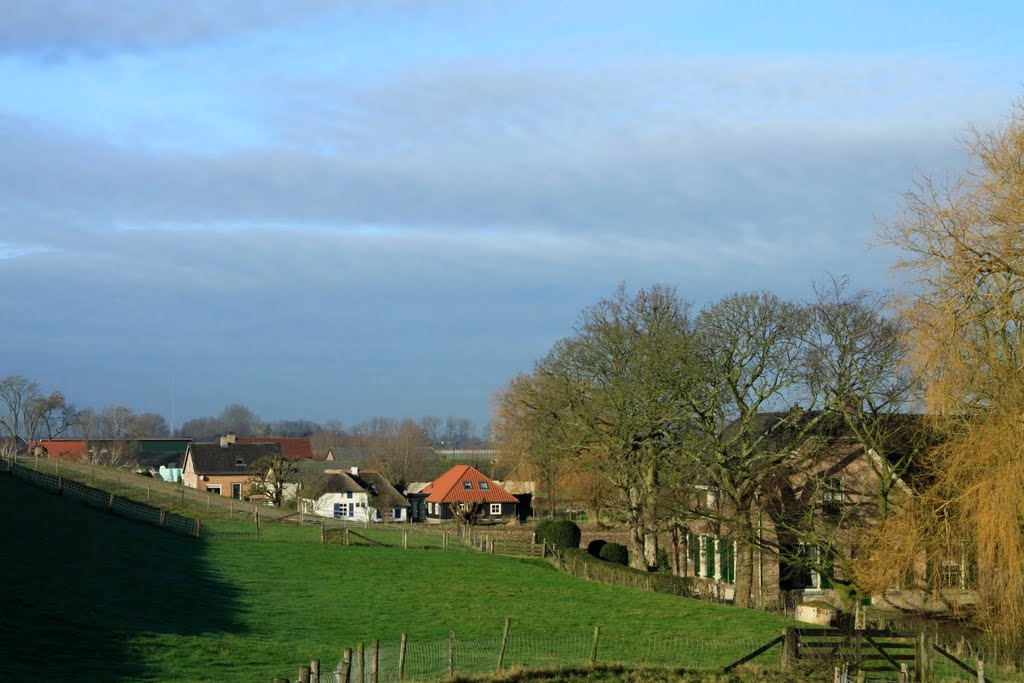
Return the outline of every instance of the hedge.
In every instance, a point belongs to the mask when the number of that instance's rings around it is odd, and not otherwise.
[[[535,526],[535,534],[537,542],[544,542],[559,548],[578,549],[582,534],[578,526],[574,522],[563,520],[544,520]]]

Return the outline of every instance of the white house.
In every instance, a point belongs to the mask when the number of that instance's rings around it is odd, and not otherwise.
[[[353,467],[349,470],[327,470],[318,482],[310,499],[304,502],[304,513],[356,522],[404,522],[408,520],[410,506],[408,500],[389,483],[379,472]]]

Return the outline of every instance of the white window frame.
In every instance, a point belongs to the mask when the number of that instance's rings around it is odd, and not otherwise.
[[[210,493],[215,493],[218,495],[222,495],[222,484],[207,484],[205,490]]]
[[[502,512],[502,507],[501,503],[490,503],[490,515],[496,515],[500,516]]]

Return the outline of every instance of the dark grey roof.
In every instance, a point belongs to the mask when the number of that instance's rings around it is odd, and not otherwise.
[[[241,444],[236,442],[222,448],[219,443],[192,443],[189,448],[193,461],[193,466],[197,474],[211,475],[245,473],[251,472],[254,464],[267,457],[281,456],[281,446],[277,443],[267,443]]]

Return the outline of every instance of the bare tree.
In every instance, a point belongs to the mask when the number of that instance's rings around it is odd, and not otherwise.
[[[501,460],[515,463],[514,467],[521,475],[538,481],[545,495],[549,516],[554,516],[560,478],[570,467],[579,450],[565,432],[564,427],[567,416],[563,414],[566,406],[557,388],[548,383],[555,381],[553,377],[540,373],[517,375],[496,398],[494,428]]]
[[[435,446],[439,445],[442,439],[442,422],[440,418],[436,416],[424,416],[419,421],[419,425],[423,430],[431,446]]]
[[[901,548],[912,563],[923,553],[928,559],[953,561],[966,556],[975,568],[980,605],[974,615],[980,624],[1014,647],[1024,649],[1024,529],[1020,523],[1024,502],[1024,343],[1024,102],[1016,104],[1005,126],[990,132],[975,131],[965,146],[973,164],[967,172],[951,179],[921,178],[905,196],[901,214],[883,229],[883,240],[905,252],[896,267],[913,278],[908,294],[901,300],[901,311],[908,321],[912,365],[930,413],[941,417],[950,439],[934,453],[934,485],[882,530],[877,556],[888,560],[889,571],[908,572],[907,561],[890,551]],[[862,579],[877,586],[890,579],[885,562],[865,563]]]
[[[57,390],[45,395],[37,382],[20,375],[10,375],[0,379],[0,427],[11,438],[21,437],[28,441],[39,437],[54,438],[64,433],[74,424],[76,411],[72,405],[67,403],[63,394]]]
[[[892,493],[912,464],[931,443],[920,416],[906,415],[905,411],[917,398],[917,385],[910,374],[908,365],[909,351],[903,318],[886,313],[891,303],[888,298],[866,291],[850,292],[847,278],[826,277],[814,285],[816,299],[810,306],[811,319],[805,338],[806,347],[805,366],[807,385],[825,409],[832,413],[869,456],[867,460],[879,482],[875,495],[879,516],[888,516]]]
[[[169,426],[166,420],[161,414],[149,412],[136,415],[135,419],[138,426],[138,431],[141,437],[160,438],[165,438],[171,436]]]
[[[252,465],[251,470],[253,478],[250,484],[250,495],[264,496],[274,506],[280,508],[283,503],[285,484],[297,482],[298,467],[296,463],[279,452],[262,457]]]
[[[703,309],[697,319],[697,332],[701,346],[698,380],[689,384],[689,408],[703,440],[702,464],[706,479],[724,499],[727,514],[717,518],[729,538],[739,541],[736,559],[735,603],[742,606],[752,606],[754,548],[762,541],[755,522],[756,498],[779,474],[779,467],[811,431],[818,417],[805,409],[785,409],[785,405],[802,394],[803,339],[809,324],[806,310],[773,294],[764,292],[735,294]]]
[[[219,419],[221,428],[220,433],[233,433],[240,437],[249,437],[259,435],[263,432],[263,425],[254,412],[242,404],[232,404],[225,407],[219,415]]]
[[[434,452],[429,446],[427,435],[417,423],[407,418],[400,421],[392,420],[380,420],[377,424],[377,431],[368,436],[368,443],[371,454],[371,467],[377,468],[387,480],[399,488],[410,482],[424,479],[431,470],[435,456]]]
[[[524,393],[528,400],[506,401],[509,415],[519,420],[526,430],[534,426],[554,432],[540,437],[549,445],[562,439],[564,449],[609,482],[617,492],[630,530],[631,563],[638,568],[657,567],[657,532],[663,516],[657,505],[660,480],[664,470],[686,454],[682,444],[689,419],[684,408],[687,367],[693,348],[688,305],[669,287],[657,285],[630,296],[622,285],[615,296],[582,311],[574,336],[561,340],[535,368],[532,390]],[[520,387],[531,388],[531,382],[523,382]],[[544,395],[529,396],[539,389]]]

